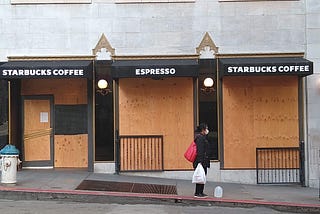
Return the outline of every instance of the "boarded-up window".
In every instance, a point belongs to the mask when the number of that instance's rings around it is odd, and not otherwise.
[[[257,147],[297,147],[299,143],[298,103],[298,77],[294,76],[287,77],[283,76],[275,77],[225,77],[223,80],[223,137],[224,163],[224,168],[255,168],[255,152]]]

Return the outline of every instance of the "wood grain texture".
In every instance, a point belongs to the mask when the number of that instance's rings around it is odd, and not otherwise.
[[[51,118],[50,111],[50,100],[24,100],[24,161],[31,161],[50,160],[50,133],[51,135],[50,122]],[[48,114],[48,122],[40,122],[40,113],[42,112]]]
[[[74,105],[87,104],[87,79],[71,79],[25,79],[21,80],[21,95],[54,95],[54,105]],[[54,167],[88,167],[88,138],[87,134],[82,134],[78,135],[54,135]],[[44,142],[50,142],[49,136],[43,136],[34,140],[25,142],[26,155],[26,160],[48,160],[50,152],[50,144]],[[39,123],[39,115],[38,117],[39,112],[44,111],[39,105],[27,108],[30,110],[25,110],[25,120],[29,123],[33,123],[32,127],[36,130],[44,130],[43,124]],[[32,100],[32,102],[42,102],[42,100]],[[31,114],[30,109],[38,113],[34,114]],[[39,145],[46,145],[46,147],[42,146],[39,152]],[[45,111],[50,113],[50,104],[49,108]],[[28,130],[24,131],[28,134]]]
[[[193,106],[193,82],[192,78],[166,78],[163,80],[155,80],[147,78],[133,79],[119,79],[119,128],[120,135],[164,135],[164,170],[177,169],[182,169],[191,168],[190,163],[185,160],[183,154],[193,139],[194,131],[193,117],[194,113]],[[121,158],[126,158],[123,153]],[[132,148],[132,152],[137,148]]]
[[[54,166],[57,167],[88,167],[88,135],[86,134],[81,134],[77,135],[55,135],[54,152],[55,156],[54,161]]]
[[[83,78],[77,78],[79,79],[72,78],[67,79],[23,79],[21,82],[21,95],[54,95],[54,100],[55,104],[66,104],[64,105],[71,104],[87,104],[87,79]]]
[[[295,147],[299,145],[298,97],[298,78],[294,76],[290,77],[278,76],[273,77],[225,77],[223,80],[223,119],[224,168],[254,168],[256,163],[255,158],[255,149],[258,147]]]

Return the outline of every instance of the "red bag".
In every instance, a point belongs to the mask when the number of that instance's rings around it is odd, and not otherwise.
[[[195,142],[193,141],[188,148],[184,154],[184,156],[188,161],[193,162],[195,161],[197,154],[197,150]]]

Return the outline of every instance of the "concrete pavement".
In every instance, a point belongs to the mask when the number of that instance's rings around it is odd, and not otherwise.
[[[184,205],[221,206],[234,206],[247,207],[260,206],[271,207],[278,210],[283,210],[291,212],[310,213],[320,213],[319,189],[303,187],[297,185],[254,185],[227,183],[208,182],[205,186],[205,192],[210,197],[203,199],[193,198],[194,186],[190,180],[170,179],[136,176],[130,176],[123,174],[118,175],[108,174],[91,173],[86,171],[60,169],[62,170],[44,169],[35,170],[25,169],[17,172],[17,180],[16,184],[0,184],[0,198],[16,200],[62,200],[67,201],[107,203],[119,203],[123,204],[144,203],[154,203],[158,204],[163,203],[172,203]],[[177,187],[177,195],[118,192],[76,190],[77,186],[84,180],[108,181],[150,184],[172,185]],[[214,188],[219,185],[223,188],[223,198],[218,198],[213,197]]]

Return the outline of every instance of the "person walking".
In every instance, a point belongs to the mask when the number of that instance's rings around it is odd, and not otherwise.
[[[207,168],[210,168],[210,163],[208,147],[208,141],[206,137],[206,136],[209,132],[209,130],[207,124],[203,123],[201,123],[197,128],[196,132],[197,132],[195,139],[195,141],[197,149],[197,155],[195,160],[193,163],[193,167],[195,170],[199,162],[200,163],[201,163],[204,169],[206,175],[207,173]],[[195,192],[194,197],[200,198],[204,198],[209,197],[203,192],[204,190],[204,184],[200,184],[196,183]]]

